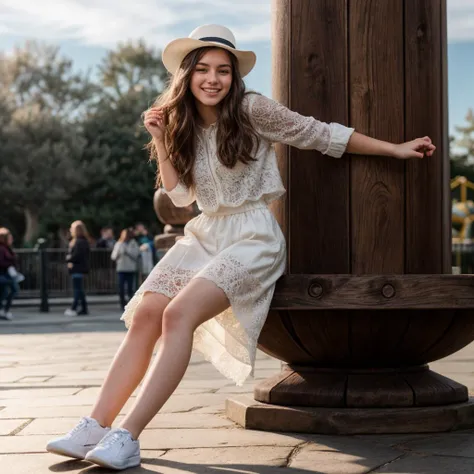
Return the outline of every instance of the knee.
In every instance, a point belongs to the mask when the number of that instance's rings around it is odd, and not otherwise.
[[[184,329],[192,330],[193,329],[190,324],[189,318],[186,318],[186,314],[182,307],[178,304],[170,303],[163,313],[162,329],[163,335],[167,334]]]
[[[162,315],[160,310],[147,304],[141,303],[138,307],[133,317],[132,322],[130,327],[130,331],[136,333],[146,333],[154,336],[159,337],[161,330],[161,321]]]

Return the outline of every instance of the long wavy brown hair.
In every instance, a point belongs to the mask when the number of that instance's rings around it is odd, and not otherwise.
[[[189,187],[194,186],[193,168],[195,160],[195,140],[198,123],[198,112],[190,86],[191,78],[197,64],[205,53],[216,48],[210,47],[204,47],[191,52],[185,57],[165,91],[157,98],[153,106],[163,108],[165,125],[164,143],[167,154],[178,174],[180,181]],[[259,145],[259,138],[251,123],[249,116],[242,106],[242,101],[246,93],[245,84],[240,73],[237,59],[232,53],[228,53],[232,68],[232,83],[228,95],[219,103],[219,115],[217,129],[217,155],[220,162],[228,168],[233,168],[239,160],[245,164],[255,160],[253,153]],[[151,159],[158,160],[156,148],[152,139],[147,146],[150,151]],[[160,187],[161,181],[158,167],[156,186]]]

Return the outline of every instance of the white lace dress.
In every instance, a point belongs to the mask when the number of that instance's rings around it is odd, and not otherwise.
[[[272,143],[281,142],[303,149],[314,149],[334,157],[342,157],[353,129],[337,124],[325,124],[311,117],[305,117],[262,95],[248,93],[244,100],[253,124],[261,139],[255,160],[246,165],[240,162],[231,170],[221,164],[216,155],[216,125],[198,132],[194,173],[195,185],[192,190],[181,184],[167,193],[176,206],[188,206],[195,200],[202,213],[185,225],[185,235],[166,254],[154,268],[125,309],[122,319],[128,328],[145,292],[161,293],[172,299],[193,278],[204,278],[212,281],[225,292],[230,302],[230,309],[201,325],[195,332],[193,346],[224,375],[240,386],[253,372],[258,338],[267,315],[277,279],[284,273],[286,252],[285,240],[277,222],[267,206],[269,202],[281,196],[285,191],[280,176]]]

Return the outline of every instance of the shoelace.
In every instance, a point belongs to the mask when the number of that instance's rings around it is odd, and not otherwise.
[[[108,434],[103,438],[99,444],[104,448],[108,448],[125,437],[127,436],[127,434],[123,432],[114,432]]]
[[[83,418],[79,423],[79,424],[74,427],[68,434],[68,437],[72,437],[73,436],[84,428],[88,426],[89,422],[89,420],[85,418]]]

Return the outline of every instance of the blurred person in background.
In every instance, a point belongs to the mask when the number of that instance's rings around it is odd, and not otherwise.
[[[118,288],[121,308],[124,310],[126,304],[125,293],[125,286],[127,286],[128,301],[132,298],[135,290],[135,277],[138,271],[138,268],[140,256],[140,248],[134,237],[133,229],[130,228],[122,230],[119,240],[114,247],[111,257],[116,263],[116,268],[118,279]]]
[[[64,314],[68,316],[88,315],[88,310],[86,298],[84,290],[84,275],[89,272],[90,264],[90,238],[86,228],[83,222],[78,220],[73,222],[70,228],[70,232],[72,239],[69,244],[68,249],[68,253],[66,257],[67,266],[72,279],[73,293],[73,301],[71,307],[66,310]],[[80,311],[77,311],[79,303],[81,307]]]
[[[13,242],[13,237],[10,231],[6,228],[0,228],[0,319],[12,320],[13,316],[10,310],[12,302],[19,290],[18,279],[18,272],[16,271],[17,259],[16,255],[12,248]]]
[[[113,249],[116,242],[113,231],[112,227],[108,226],[101,228],[101,236],[98,240],[96,244],[97,249],[98,248],[109,249]]]
[[[140,256],[139,267],[138,272],[142,278],[148,276],[154,266],[154,246],[152,238],[149,235],[148,229],[146,227],[143,223],[137,223],[134,228],[135,238],[139,246],[140,250]]]

